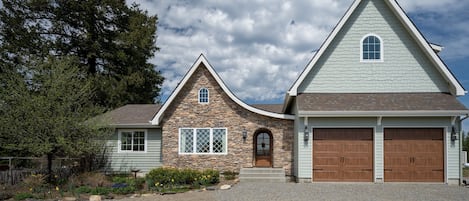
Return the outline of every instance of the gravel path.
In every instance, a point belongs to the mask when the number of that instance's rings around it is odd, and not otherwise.
[[[210,201],[220,200],[221,201],[241,201],[252,200],[259,201],[316,200],[333,201],[346,200],[359,201],[363,200],[384,201],[390,200],[411,201],[416,201],[425,200],[423,201],[469,200],[469,187],[451,186],[441,184],[347,184],[318,183],[312,184],[306,184],[288,183],[284,184],[268,183],[241,183],[228,190],[207,191],[199,192],[194,191],[175,195],[153,195],[146,197],[121,199],[121,201],[152,201],[156,200],[175,201],[193,201],[197,200]]]

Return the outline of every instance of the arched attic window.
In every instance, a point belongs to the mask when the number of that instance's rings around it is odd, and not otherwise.
[[[201,103],[205,104],[209,103],[209,90],[206,88],[201,88],[199,91],[198,98],[198,102]]]
[[[372,34],[368,34],[363,37],[361,41],[361,48],[360,46],[361,54],[360,61],[365,62],[379,62],[383,61],[383,43],[380,37],[377,35]]]

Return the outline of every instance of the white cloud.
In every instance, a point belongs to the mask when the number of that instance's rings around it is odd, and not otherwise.
[[[268,1],[256,0],[222,1],[211,0],[189,1],[157,0],[159,1],[140,0],[141,7],[148,10],[150,14],[158,14],[159,20],[157,44],[161,49],[152,61],[163,74],[166,79],[163,88],[163,96],[168,96],[199,55],[203,53],[231,90],[240,98],[247,101],[268,102],[281,102],[286,92],[311,58],[314,50],[318,49],[327,36],[351,4],[353,0],[302,0],[295,1],[273,0]],[[466,13],[468,2],[461,6],[461,0],[427,0],[423,1],[407,0],[399,0],[400,4],[410,15],[419,27],[427,27],[421,30],[430,41],[440,43],[446,47],[444,54],[450,57],[467,57],[463,51],[469,44],[467,37],[469,31],[467,20],[461,21],[460,13]],[[454,38],[450,39],[443,37],[454,34]],[[451,27],[443,26],[449,23],[455,24]],[[434,18],[422,15],[433,14]],[[449,29],[450,33],[441,31]]]

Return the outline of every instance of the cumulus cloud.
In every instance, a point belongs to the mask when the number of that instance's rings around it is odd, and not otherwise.
[[[137,3],[151,14],[157,14],[159,18],[158,35],[157,45],[162,49],[155,56],[152,61],[163,74],[166,79],[163,88],[163,98],[167,97],[176,86],[201,52],[205,54],[212,65],[232,91],[240,98],[248,102],[282,102],[285,93],[293,83],[299,74],[351,4],[353,0],[312,0],[292,1],[276,0],[264,1],[260,0],[218,1],[212,0],[186,1],[160,0],[156,1],[146,0],[138,0]],[[467,57],[463,51],[456,53],[468,46],[468,40],[455,32],[468,36],[469,30],[466,24],[467,18],[462,22],[460,14],[465,12],[469,9],[468,4],[459,0],[430,0],[426,1],[400,0],[400,5],[406,10],[422,31],[429,41],[442,44],[446,47],[444,54],[450,57]],[[442,24],[453,23],[452,27],[444,26],[444,32]],[[455,33],[453,40],[444,37]],[[455,51],[446,51],[450,49]]]

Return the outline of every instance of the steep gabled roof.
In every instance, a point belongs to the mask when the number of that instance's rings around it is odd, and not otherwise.
[[[151,124],[155,125],[159,125],[160,121],[161,121],[165,111],[176,97],[187,82],[192,76],[195,71],[201,66],[205,66],[207,69],[229,98],[242,107],[247,110],[255,113],[270,117],[282,119],[294,119],[294,116],[285,114],[277,113],[272,112],[253,107],[245,103],[235,96],[228,88],[213,68],[209,63],[203,54],[201,54],[186,74],[176,88],[168,98],[166,102],[162,106],[160,110],[156,114],[151,121]]]
[[[431,61],[438,69],[438,70],[449,83],[454,87],[451,91],[452,95],[458,96],[462,96],[466,93],[463,87],[454,76],[434,50],[434,46],[431,45],[420,32],[403,10],[395,0],[384,0],[388,6],[400,21],[404,27],[408,30],[410,34],[419,45],[425,54],[429,57]],[[337,35],[344,26],[363,0],[355,0],[330,34],[303,71],[287,93],[290,96],[297,96],[299,87],[326,50]],[[290,97],[289,99],[287,96],[285,105],[289,104]]]

